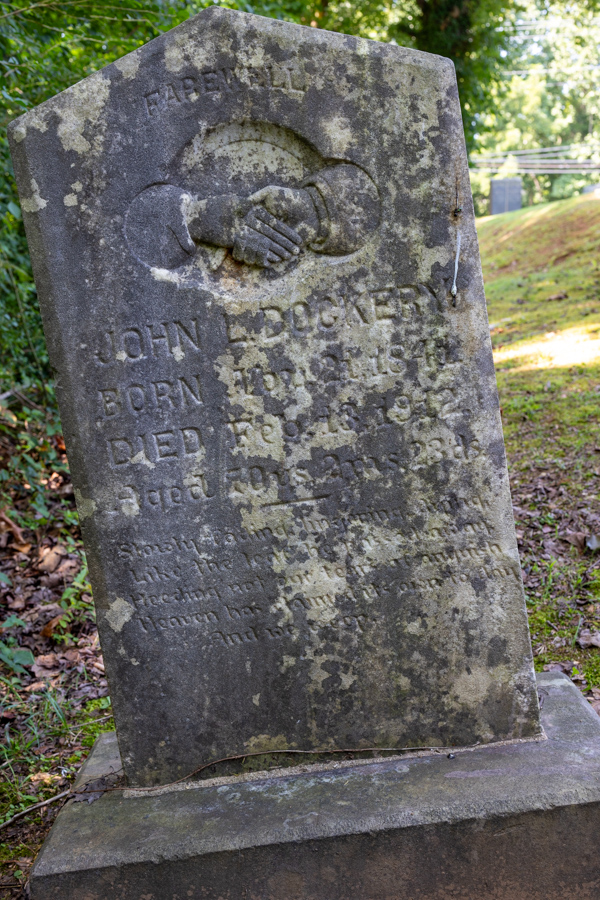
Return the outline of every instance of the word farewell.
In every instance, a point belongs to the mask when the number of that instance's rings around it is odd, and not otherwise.
[[[269,90],[280,90],[294,95],[303,95],[307,88],[306,80],[300,71],[294,66],[268,64],[261,67],[230,67],[206,70],[199,73],[189,74],[161,85],[144,95],[145,108],[148,119],[155,119],[171,109],[195,102],[200,97],[207,94],[213,95],[218,94],[225,95],[240,91],[244,88]]]

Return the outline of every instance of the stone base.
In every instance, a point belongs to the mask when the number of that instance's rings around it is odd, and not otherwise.
[[[106,793],[94,803],[70,802],[61,812],[34,867],[31,879],[31,900],[293,900],[583,900],[600,897],[600,719],[570,681],[558,672],[538,676],[545,739],[456,751],[455,758],[433,754],[377,761],[342,763],[227,778],[140,793],[133,791]],[[106,735],[98,741],[80,777],[81,784],[119,767],[115,735]]]

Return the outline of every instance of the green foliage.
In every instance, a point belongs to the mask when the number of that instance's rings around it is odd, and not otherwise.
[[[13,671],[18,674],[26,674],[25,666],[32,666],[35,660],[31,650],[20,648],[14,638],[8,638],[9,643],[0,642],[0,660]]]
[[[54,634],[54,640],[58,643],[71,643],[71,633],[75,627],[81,627],[85,621],[95,622],[95,614],[87,564],[84,557],[81,569],[72,582],[62,593],[60,605],[65,611]]]
[[[402,4],[396,23],[390,27],[390,34],[402,44],[408,43],[417,49],[451,58],[455,64],[468,148],[473,146],[476,133],[486,127],[484,117],[493,101],[503,91],[502,70],[506,65],[512,47],[511,40],[514,33],[514,19],[521,6],[511,0],[413,0],[412,4]]]
[[[17,680],[1,678],[7,692],[3,709],[17,715],[20,724],[18,729],[6,728],[0,748],[0,768],[2,775],[0,782],[0,822],[5,821],[18,812],[64,789],[73,778],[84,756],[101,732],[114,729],[109,698],[87,702],[84,709],[78,709],[55,690],[49,688],[31,702],[22,699],[18,692],[19,684]]]
[[[521,8],[515,20],[515,32],[511,42],[510,65],[506,67],[504,80],[488,82],[490,101],[478,117],[476,143],[478,152],[482,153],[577,144],[574,156],[583,159],[600,159],[600,69],[598,65],[598,47],[600,43],[600,20],[597,3],[553,1],[520,0]],[[526,204],[567,198],[580,193],[584,185],[600,182],[597,172],[592,174],[524,174],[523,181]],[[474,172],[472,179],[477,211],[481,216],[487,212],[490,173]],[[517,170],[509,161],[498,176],[511,177]]]
[[[3,85],[0,95],[0,228],[0,383],[5,391],[17,386],[26,394],[36,394],[46,407],[54,405],[54,396],[46,387],[50,378],[50,373],[20,210],[5,133],[6,124],[12,119],[115,59],[131,51],[188,16],[187,8],[181,3],[143,3],[138,0],[128,0],[127,6],[107,4],[97,0],[67,0],[63,2],[12,0],[0,4],[0,65]]]
[[[30,408],[25,405],[13,412],[0,405],[0,508],[10,509],[13,521],[21,527],[35,529],[47,523],[51,514],[48,504],[47,486],[53,475],[67,472],[58,418],[54,405],[54,392],[47,386],[48,412],[36,406]],[[61,503],[60,516],[55,509],[52,514],[58,525],[61,518],[66,526],[74,523],[71,505],[65,498]],[[21,361],[17,360],[10,372],[15,379],[31,359],[25,355]],[[35,389],[35,385],[28,384],[28,394]],[[0,332],[0,340],[10,341],[10,335],[2,337]],[[20,499],[27,500],[26,507],[18,503]],[[32,303],[31,313],[33,318],[35,308]],[[17,390],[17,396],[24,396]]]

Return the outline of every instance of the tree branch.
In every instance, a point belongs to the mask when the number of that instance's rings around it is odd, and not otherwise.
[[[17,820],[23,817],[31,812],[46,806],[66,797],[72,793],[70,789],[44,801],[29,807],[16,814],[10,819],[1,824],[0,825],[0,830],[1,830],[7,827]]]

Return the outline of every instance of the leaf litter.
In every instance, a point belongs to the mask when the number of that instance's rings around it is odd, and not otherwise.
[[[96,627],[91,594],[62,437],[55,423],[16,403],[8,411],[0,407],[0,730],[0,823],[58,795],[67,798],[77,772],[99,732],[113,728],[107,685]],[[0,899],[22,897],[30,867],[62,803],[50,803],[9,824],[0,834]]]

